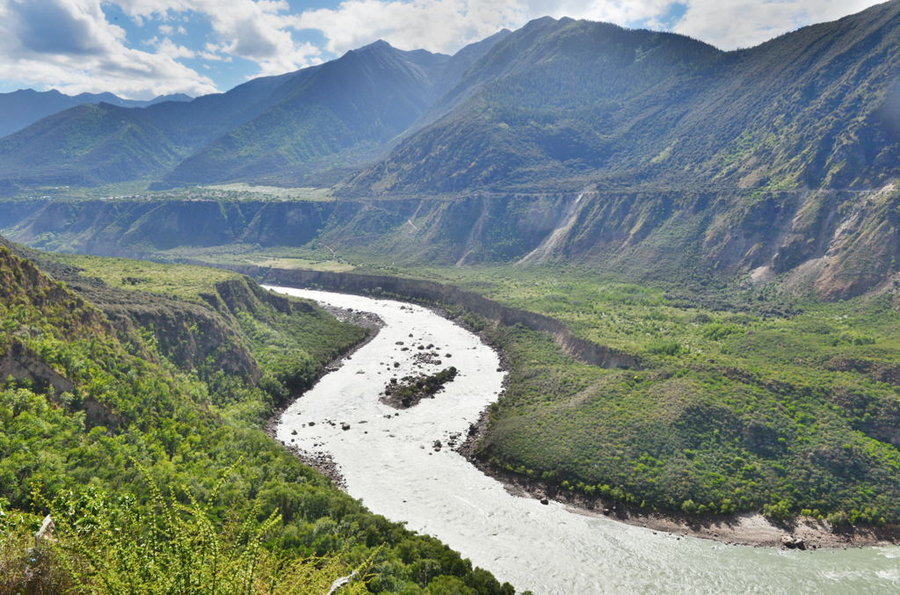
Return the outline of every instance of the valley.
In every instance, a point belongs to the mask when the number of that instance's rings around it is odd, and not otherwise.
[[[4,325],[0,340],[0,437],[0,591],[15,592],[25,588],[54,593],[74,589],[108,589],[108,585],[127,584],[144,593],[162,589],[320,593],[336,579],[357,570],[374,574],[368,588],[384,591],[424,590],[428,587],[499,593],[514,592],[433,538],[419,536],[367,510],[270,438],[263,429],[270,415],[316,381],[328,363],[366,338],[366,330],[337,320],[310,302],[271,295],[245,277],[219,270],[90,257],[64,257],[30,251],[3,242],[0,246],[0,311]],[[35,542],[34,535],[48,513],[54,521],[53,542]]]
[[[204,96],[141,90],[144,101],[113,94],[23,90],[0,95],[0,593],[74,592],[509,595],[513,593],[894,593],[900,581],[900,2],[889,0],[836,20],[796,28],[748,48],[723,50],[662,21],[642,20],[633,28],[558,15],[470,30],[450,53],[369,38],[350,49],[302,25],[311,16],[284,3],[252,3],[282,28],[260,51],[294,50],[289,61],[249,60],[212,20],[215,42],[193,51],[172,41],[179,30],[167,22],[130,54],[162,60],[104,80],[132,84],[164,63]],[[122,11],[109,39],[119,43],[145,22],[180,14],[103,2],[94,18]],[[227,68],[238,85],[221,92],[191,64]],[[28,3],[12,4],[10,40],[30,27]],[[672,22],[688,23],[697,3],[673,3]],[[382,17],[428,3],[395,3]]]
[[[843,593],[849,591],[889,592],[895,582],[893,548],[868,548],[849,551],[786,552],[773,549],[734,546],[631,526],[600,515],[577,514],[562,504],[509,494],[500,483],[481,473],[452,448],[485,408],[499,397],[506,372],[498,371],[499,357],[477,337],[424,308],[384,299],[274,286],[276,292],[313,299],[324,304],[375,313],[386,323],[377,336],[288,408],[280,419],[277,435],[284,442],[313,453],[328,453],[340,468],[349,493],[388,518],[406,521],[411,529],[435,535],[497,576],[536,593],[616,593],[640,590],[704,593],[773,592]],[[414,346],[428,344],[451,359],[425,367],[431,372],[451,360],[460,373],[440,394],[401,411],[379,401],[379,392],[389,376],[402,376],[417,370]],[[750,523],[732,534],[753,533]],[[540,560],[540,573],[534,572],[535,560]],[[652,563],[655,571],[648,575],[645,568]]]

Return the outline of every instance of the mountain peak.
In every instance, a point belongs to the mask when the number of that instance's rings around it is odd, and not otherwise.
[[[395,49],[391,44],[381,38],[371,43],[361,47],[356,50],[350,50],[357,52],[363,52],[376,50],[377,51],[391,49]]]

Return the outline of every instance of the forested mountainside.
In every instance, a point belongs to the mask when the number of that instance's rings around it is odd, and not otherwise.
[[[127,109],[108,104],[79,106],[50,117],[0,141],[0,178],[25,187],[37,184],[92,185],[138,179],[162,180],[165,185],[248,179],[289,184],[302,182],[310,171],[329,170],[344,163],[355,163],[414,123],[427,109],[440,91],[487,50],[502,33],[448,57],[420,50],[405,52],[380,42],[349,52],[337,60],[284,75],[255,79],[222,94],[203,96],[190,102],[157,104],[143,109]]]
[[[606,188],[875,188],[898,176],[900,118],[900,3],[894,0],[837,21],[806,27],[750,49],[725,52],[683,36],[565,18],[535,20],[514,33],[503,32],[450,56],[401,51],[380,42],[350,52],[334,61],[281,76],[253,80],[224,94],[130,110],[109,105],[85,106],[58,114],[0,142],[0,177],[17,184],[94,184],[146,178],[172,185],[240,180],[290,185],[308,181],[313,173],[332,170],[331,181],[374,158],[375,163],[348,177],[343,191],[356,194],[461,192],[481,188],[580,188],[589,183]]]
[[[0,140],[0,190],[26,199],[6,203],[0,226],[15,240],[56,250],[151,256],[162,250],[239,243],[390,254],[392,259],[411,264],[570,263],[645,280],[709,277],[763,283],[777,280],[790,289],[829,299],[846,298],[892,284],[898,269],[900,138],[900,0],[893,0],[837,21],[807,27],[746,50],[727,52],[683,36],[569,19],[540,18],[513,32],[503,31],[452,56],[397,50],[382,42],[350,52],[335,61],[285,75],[254,80],[223,94],[132,110],[104,104],[70,109]],[[280,185],[332,185],[315,201],[191,187],[109,201],[49,200],[59,188],[20,193],[24,187],[47,184],[89,185],[136,179],[162,187],[242,181]]]
[[[433,538],[420,537],[369,512],[262,432],[263,422],[290,396],[309,385],[329,360],[361,340],[366,332],[334,318],[309,302],[272,296],[243,276],[206,269],[84,257],[64,259],[26,251],[2,241],[0,245],[0,378],[0,592],[62,592],[70,589],[114,591],[121,584],[140,592],[325,592],[335,579],[360,569],[360,579],[349,586],[350,592],[423,592],[426,588],[497,594],[513,592]],[[36,542],[33,537],[48,512],[53,520],[52,538]]]
[[[56,90],[38,91],[31,89],[21,89],[10,93],[0,93],[0,138],[22,129],[46,117],[79,105],[104,103],[124,107],[143,107],[167,101],[189,102],[192,98],[183,94],[159,96],[149,101],[123,99],[111,93],[82,93],[75,95],[67,95]]]
[[[878,188],[900,174],[900,2],[889,2],[835,22],[807,27],[747,50],[723,52],[695,40],[673,34],[628,30],[602,23],[546,18],[530,23],[498,43],[443,101],[456,103],[446,116],[405,139],[390,155],[353,179],[347,189],[361,193],[422,193],[562,184],[575,189],[592,182],[603,188],[648,187],[652,189],[691,188]]]

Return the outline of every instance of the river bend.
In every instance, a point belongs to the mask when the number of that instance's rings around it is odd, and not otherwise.
[[[379,334],[285,410],[277,426],[277,439],[311,454],[329,454],[341,470],[349,494],[361,500],[369,509],[418,532],[435,536],[502,580],[535,594],[612,593],[855,593],[900,593],[900,547],[882,547],[842,550],[793,551],[727,545],[712,541],[667,534],[606,519],[573,513],[557,502],[543,505],[535,499],[512,496],[500,483],[482,473],[446,445],[454,434],[463,435],[484,409],[499,397],[504,376],[496,353],[473,334],[425,308],[396,301],[284,287],[268,289],[338,307],[374,313],[385,323]],[[425,399],[410,409],[398,411],[378,400],[388,380],[414,373],[433,373],[452,364],[460,373],[433,399]],[[438,439],[443,448],[434,450]]]

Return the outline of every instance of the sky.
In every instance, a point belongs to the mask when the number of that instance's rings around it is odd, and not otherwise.
[[[540,16],[580,18],[690,35],[726,50],[756,45],[778,35],[809,24],[837,19],[879,3],[872,0],[223,0],[0,0],[0,93],[23,88],[56,89],[69,94],[109,91],[131,99],[148,99],[162,94],[185,93],[193,96],[224,91],[257,76],[280,74],[333,59],[348,51],[382,38],[399,49],[423,49],[450,54],[503,28],[515,29]]]

